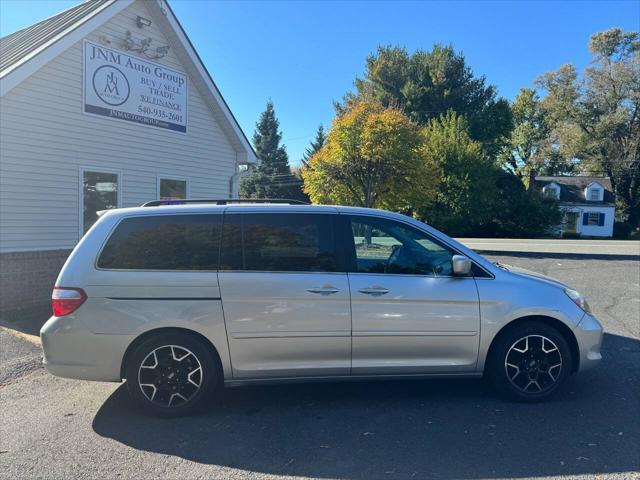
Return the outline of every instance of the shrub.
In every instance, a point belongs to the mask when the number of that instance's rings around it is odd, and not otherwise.
[[[491,237],[513,237],[517,238],[536,237],[546,235],[561,222],[562,214],[559,210],[555,201],[543,198],[537,191],[527,191],[519,178],[512,174],[497,168],[494,174],[497,194],[494,200],[492,220],[475,228],[470,234],[474,236]]]
[[[616,221],[614,224],[613,235],[616,238],[628,238],[633,231],[633,226],[628,223]]]

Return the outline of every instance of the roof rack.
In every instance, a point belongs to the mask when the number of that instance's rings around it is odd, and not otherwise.
[[[168,205],[204,204],[228,205],[231,204],[278,204],[301,205],[309,205],[309,203],[297,200],[287,199],[256,199],[245,198],[241,199],[192,199],[160,200],[150,201],[143,204],[142,207],[148,207]]]

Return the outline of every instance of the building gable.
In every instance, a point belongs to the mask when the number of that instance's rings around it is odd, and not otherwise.
[[[91,0],[87,2],[25,29],[3,38],[0,42],[1,50],[11,53],[12,61],[4,63],[0,75],[0,96],[4,96],[23,81],[63,52],[84,38],[99,30],[104,24],[124,10],[131,8],[143,8],[151,21],[149,28],[137,27],[135,23],[128,26],[133,37],[152,38],[152,44],[160,46],[169,45],[169,53],[167,59],[172,56],[187,69],[194,85],[200,92],[222,128],[228,136],[236,151],[238,163],[257,163],[255,153],[205,67],[168,4],[163,0]],[[150,29],[157,30],[163,38],[164,43],[155,42],[153,36],[148,35]],[[99,36],[98,41],[110,48],[110,34]],[[126,32],[118,32],[119,38],[112,34],[121,44]],[[28,41],[29,34],[34,38]]]
[[[592,182],[585,187],[584,194],[586,201],[596,201],[594,202],[602,201],[604,194],[604,188],[600,183],[596,182]]]

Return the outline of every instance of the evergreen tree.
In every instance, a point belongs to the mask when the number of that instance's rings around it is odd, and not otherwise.
[[[496,87],[487,83],[485,77],[474,74],[462,53],[456,52],[453,47],[435,44],[430,51],[420,50],[410,53],[403,47],[393,46],[380,46],[375,54],[369,56],[366,61],[366,70],[364,76],[355,80],[356,92],[347,94],[342,104],[336,104],[338,115],[360,99],[373,99],[387,106],[394,106],[399,108],[414,121],[425,126],[433,119],[445,114],[450,110],[466,119],[470,138],[480,143],[484,151],[493,158],[506,142],[512,128],[511,110],[508,101],[498,97]]]
[[[310,144],[310,145],[305,151],[301,160],[302,164],[306,167],[308,167],[308,162],[311,157],[316,153],[322,149],[325,144],[327,140],[327,136],[325,132],[322,124],[320,124],[316,132],[316,135],[314,139]]]
[[[299,199],[303,195],[301,191],[301,180],[291,172],[288,157],[285,146],[280,144],[282,137],[279,127],[279,122],[275,113],[273,103],[269,101],[257,124],[253,137],[253,144],[260,163],[241,183],[240,190],[240,195],[245,198],[290,198]]]

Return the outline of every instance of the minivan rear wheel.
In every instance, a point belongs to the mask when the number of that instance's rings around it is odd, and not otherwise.
[[[188,415],[195,412],[210,398],[220,379],[219,369],[210,348],[197,338],[188,334],[179,332],[164,332],[150,337],[135,348],[130,356],[125,369],[127,388],[134,401],[143,411],[159,416],[168,417]]]
[[[492,382],[499,392],[516,401],[529,402],[543,401],[549,399],[561,389],[572,370],[572,358],[570,348],[563,336],[554,328],[541,322],[529,321],[518,324],[507,330],[496,339],[496,344],[492,347],[488,365],[488,373]]]

